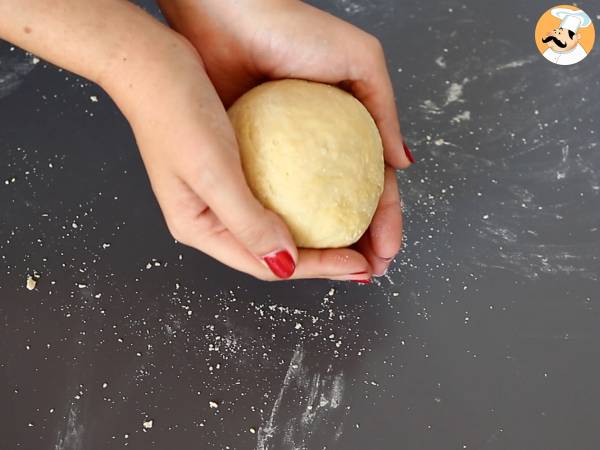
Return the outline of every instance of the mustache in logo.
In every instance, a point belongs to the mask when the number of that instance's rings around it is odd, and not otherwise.
[[[545,43],[552,41],[560,48],[564,48],[568,45],[567,44],[562,42],[557,38],[554,36],[549,36],[547,37],[542,39],[542,42]]]

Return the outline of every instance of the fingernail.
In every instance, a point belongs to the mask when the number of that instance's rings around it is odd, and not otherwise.
[[[414,164],[415,162],[414,156],[412,154],[405,141],[403,139],[403,148],[407,157],[408,158],[410,162]]]
[[[388,258],[381,258],[382,261],[389,262],[393,260],[394,258],[395,257],[390,257]]]
[[[290,277],[294,273],[295,267],[295,263],[290,253],[284,249],[280,251],[271,253],[263,257],[263,259],[270,269],[274,275],[282,279],[286,279]]]
[[[371,280],[369,279],[358,280],[352,279],[353,280],[348,280],[350,281],[361,284],[370,284],[371,282]]]

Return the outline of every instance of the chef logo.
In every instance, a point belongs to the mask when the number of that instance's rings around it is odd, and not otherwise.
[[[570,65],[580,62],[591,52],[595,38],[595,29],[590,17],[582,10],[577,7],[569,5],[560,5],[545,12],[538,21],[535,32],[535,41],[538,49],[547,60],[557,65]]]

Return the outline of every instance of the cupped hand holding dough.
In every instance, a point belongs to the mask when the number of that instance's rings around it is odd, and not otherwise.
[[[376,124],[366,108],[352,95],[334,86],[313,82],[289,79],[267,82],[252,89],[237,100],[228,112],[237,136],[244,173],[252,192],[265,207],[279,214],[288,226],[297,246],[307,248],[335,248],[348,246],[359,240],[371,222],[383,190],[384,180],[384,162],[382,141]]]

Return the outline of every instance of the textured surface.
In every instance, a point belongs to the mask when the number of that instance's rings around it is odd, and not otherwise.
[[[265,83],[242,96],[228,111],[237,135],[245,175],[253,192],[264,205],[279,214],[288,225],[296,243],[299,247],[314,248],[344,247],[355,243],[362,235],[370,223],[383,188],[384,163],[382,143],[376,125],[364,106],[350,94],[331,86],[299,80],[284,80]]]
[[[378,35],[386,48],[405,136],[419,161],[408,171],[397,174],[405,204],[406,247],[387,275],[369,287],[322,281],[262,284],[171,241],[151,192],[129,128],[108,98],[96,87],[2,45],[0,51],[1,72],[16,81],[0,100],[0,449],[104,450],[147,449],[526,450],[597,450],[600,446],[597,409],[600,402],[600,146],[600,87],[598,46],[582,64],[566,68],[550,65],[537,52],[532,37],[536,20],[550,5],[544,1],[453,1],[331,0],[319,4]],[[598,24],[600,7],[596,0],[581,4]],[[25,289],[27,274],[36,271],[41,275],[34,290]],[[147,418],[154,420],[151,430],[142,427]]]

